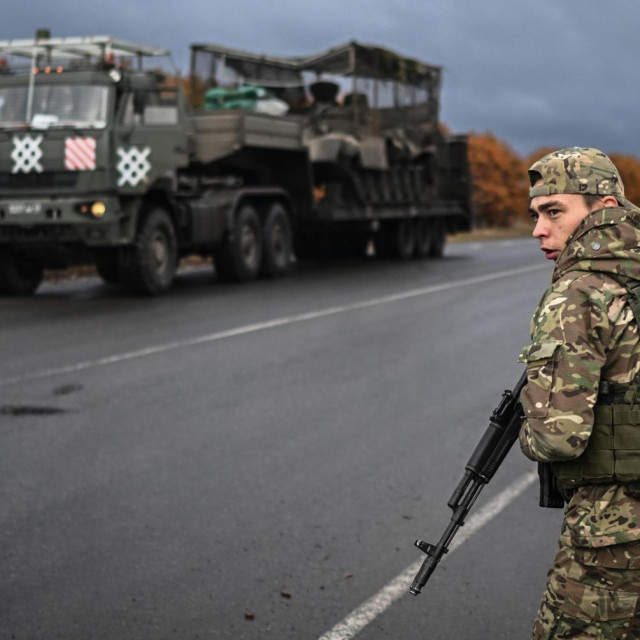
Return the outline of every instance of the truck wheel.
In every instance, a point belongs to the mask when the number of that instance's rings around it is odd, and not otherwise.
[[[415,257],[419,259],[427,258],[431,255],[432,239],[432,221],[426,218],[419,218],[415,220]]]
[[[214,252],[214,260],[216,271],[221,280],[233,282],[245,282],[256,278],[260,270],[262,259],[262,239],[260,221],[253,206],[245,204],[237,212],[235,216],[233,230],[231,235],[218,250]]]
[[[15,295],[30,295],[34,293],[42,281],[44,272],[43,265],[37,261],[8,249],[0,250],[0,293]]]
[[[271,206],[266,215],[263,227],[263,256],[261,273],[268,277],[276,277],[284,275],[289,269],[291,264],[292,244],[292,238],[291,227],[287,210],[283,205],[276,203]]]
[[[174,279],[178,261],[177,243],[173,223],[167,211],[159,207],[151,210],[144,219],[139,229],[134,243],[121,262],[120,279],[127,287],[136,292],[152,295],[161,294],[169,289]]]
[[[432,229],[432,237],[431,242],[430,255],[434,257],[443,257],[444,249],[446,242],[446,228],[443,220],[435,220]]]
[[[376,248],[381,257],[403,260],[408,260],[413,256],[415,245],[415,229],[411,219],[404,219],[402,220],[389,222],[384,225],[376,242]]]

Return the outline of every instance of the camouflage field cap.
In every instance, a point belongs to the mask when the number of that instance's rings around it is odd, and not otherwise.
[[[624,186],[617,169],[607,155],[597,149],[591,148],[572,147],[553,152],[542,157],[531,166],[528,172],[530,186],[529,197],[557,194],[587,194],[603,196],[611,195],[624,200]],[[543,184],[534,187],[539,180],[543,179]]]

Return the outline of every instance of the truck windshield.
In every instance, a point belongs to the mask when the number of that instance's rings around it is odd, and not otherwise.
[[[43,129],[54,127],[87,128],[105,128],[107,118],[108,86],[98,86],[54,84],[35,84],[31,104],[29,110],[28,85],[20,86],[0,87],[0,128],[8,128],[30,126],[37,129]]]

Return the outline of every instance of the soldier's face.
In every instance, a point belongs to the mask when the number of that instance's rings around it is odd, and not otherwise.
[[[582,221],[591,211],[584,197],[576,194],[555,194],[547,196],[538,196],[531,199],[529,209],[530,214],[536,223],[532,235],[539,240],[541,249],[548,260],[556,260],[565,246],[569,237]]]

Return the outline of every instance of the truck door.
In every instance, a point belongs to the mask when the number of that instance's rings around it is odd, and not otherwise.
[[[132,91],[124,95],[119,111],[118,124],[116,128],[115,160],[117,187],[122,191],[136,193],[143,193],[160,178],[173,176],[177,169],[185,167],[188,162],[188,134],[179,94],[174,90],[153,90],[145,89]]]

